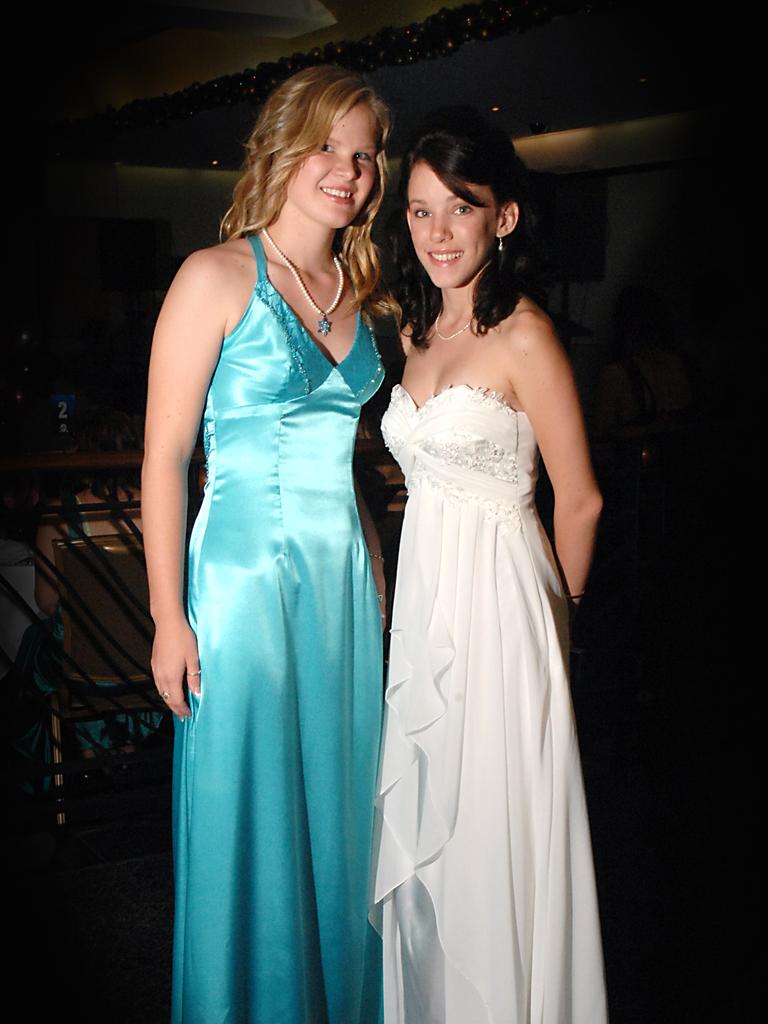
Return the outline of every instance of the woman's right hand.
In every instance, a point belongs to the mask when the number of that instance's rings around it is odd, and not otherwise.
[[[198,698],[201,693],[201,683],[200,668],[196,637],[185,617],[157,623],[151,659],[152,672],[158,693],[170,709],[181,720],[192,715],[184,697],[184,681],[186,677],[189,689]]]

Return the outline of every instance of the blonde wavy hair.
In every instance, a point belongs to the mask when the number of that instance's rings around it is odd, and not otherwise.
[[[389,110],[377,94],[357,75],[336,66],[316,66],[299,72],[284,82],[267,98],[247,143],[243,174],[234,188],[232,205],[222,219],[220,235],[223,240],[254,234],[276,220],[284,204],[289,180],[304,160],[326,142],[334,124],[360,102],[366,103],[377,124],[377,178],[366,203],[352,224],[342,230],[339,253],[352,285],[357,306],[373,315],[384,315],[392,311],[391,301],[380,283],[380,268],[377,250],[371,238],[372,223],[382,203],[386,177],[385,145],[389,129]]]

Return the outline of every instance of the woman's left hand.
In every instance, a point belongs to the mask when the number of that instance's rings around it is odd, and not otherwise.
[[[376,593],[380,609],[382,626],[382,631],[386,630],[387,620],[386,591],[386,584],[384,570],[384,562],[379,558],[371,558],[373,576],[376,588]]]

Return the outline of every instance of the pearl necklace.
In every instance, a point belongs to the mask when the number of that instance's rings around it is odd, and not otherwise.
[[[473,317],[459,330],[447,336],[443,335],[439,330],[439,324],[442,311],[438,315],[435,322],[435,331],[441,339],[447,341],[457,337],[470,327]]]
[[[332,326],[328,317],[337,307],[340,301],[344,286],[344,276],[339,258],[334,254],[332,259],[338,275],[338,286],[336,294],[330,306],[325,311],[318,305],[310,294],[302,279],[298,269],[271,237],[267,229],[263,228],[263,233],[268,242],[283,260],[294,277],[302,293],[309,304],[320,314],[317,329],[321,335],[326,336],[330,331]]]

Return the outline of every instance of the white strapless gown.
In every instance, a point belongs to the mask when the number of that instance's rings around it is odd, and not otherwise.
[[[568,612],[551,548],[533,505],[539,453],[528,417],[511,409],[499,394],[463,385],[445,389],[418,410],[406,390],[397,385],[382,425],[385,441],[404,471],[409,493],[403,526],[393,612],[385,733],[380,773],[373,918],[384,938],[385,1024],[602,1024],[607,1020],[601,943],[589,829],[567,671]]]

